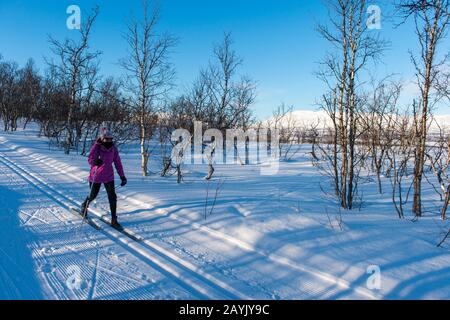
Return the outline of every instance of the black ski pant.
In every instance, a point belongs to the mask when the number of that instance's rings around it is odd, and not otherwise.
[[[111,215],[113,219],[117,219],[117,196],[115,192],[115,182],[113,181],[108,183],[104,183],[105,188],[107,193],[110,206],[111,214]],[[90,182],[90,185],[91,191],[89,196],[85,201],[82,206],[82,211],[84,212],[89,206],[89,204],[93,202],[97,197],[101,188],[101,183],[94,183]]]

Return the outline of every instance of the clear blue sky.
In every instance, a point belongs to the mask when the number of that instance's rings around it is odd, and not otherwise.
[[[259,117],[267,117],[276,106],[283,102],[296,108],[314,110],[314,104],[323,92],[324,86],[312,73],[318,69],[317,63],[325,54],[328,45],[316,34],[315,26],[327,20],[326,10],[321,0],[160,0],[162,12],[160,30],[168,32],[181,39],[173,55],[180,90],[190,84],[198,74],[199,69],[208,64],[213,44],[220,41],[224,31],[231,31],[234,36],[236,50],[245,62],[242,72],[258,81],[258,99],[254,110]],[[139,14],[140,0],[116,1],[110,0],[0,0],[0,53],[8,60],[14,60],[22,64],[30,57],[34,58],[39,68],[45,68],[43,57],[51,55],[47,40],[48,33],[58,39],[73,36],[74,32],[66,29],[66,8],[74,3],[80,7],[85,15],[96,3],[100,8],[100,14],[94,28],[92,43],[95,49],[103,51],[101,68],[104,75],[118,75],[122,72],[116,61],[125,55],[126,49],[122,35],[125,19],[133,12]],[[374,0],[383,10],[383,26],[379,31],[383,37],[391,41],[391,48],[386,54],[382,64],[377,66],[376,75],[398,73],[405,80],[412,79],[413,72],[407,49],[415,50],[417,46],[411,24],[394,29],[388,16],[391,11],[388,0]],[[447,105],[439,109],[438,113],[450,113]]]

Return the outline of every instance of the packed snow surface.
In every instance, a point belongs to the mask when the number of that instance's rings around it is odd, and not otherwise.
[[[411,215],[404,220],[399,220],[390,199],[389,181],[384,181],[385,194],[378,194],[375,182],[362,185],[364,197],[359,209],[352,212],[340,211],[333,198],[323,193],[320,189],[331,189],[330,181],[311,165],[308,146],[302,146],[300,152],[289,161],[283,161],[278,175],[262,176],[258,166],[218,165],[214,179],[209,182],[204,180],[207,170],[206,165],[186,165],[184,183],[177,185],[175,176],[165,178],[159,177],[160,161],[157,151],[150,161],[152,174],[144,179],[140,174],[137,146],[122,148],[122,158],[129,183],[125,188],[119,188],[119,220],[128,231],[144,239],[136,242],[103,223],[100,218],[109,219],[108,205],[104,189],[93,206],[91,215],[102,231],[85,224],[68,209],[80,205],[89,191],[87,183],[88,169],[86,157],[74,154],[68,156],[51,146],[32,129],[11,134],[0,133],[0,299],[423,299],[450,299],[450,252],[447,244],[440,248],[436,246],[450,226],[439,219],[440,202],[432,187],[425,186],[427,211],[424,218],[413,223]]]

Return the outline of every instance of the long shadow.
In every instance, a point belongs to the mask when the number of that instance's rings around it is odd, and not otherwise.
[[[438,270],[416,275],[406,281],[401,282],[386,295],[386,299],[400,299],[408,300],[427,299],[426,294],[433,291],[441,291],[444,296],[448,297],[450,273],[450,268],[446,267]]]
[[[31,252],[27,245],[30,234],[20,226],[19,211],[24,196],[12,190],[0,185],[0,299],[7,300],[17,300],[22,299],[33,300],[44,299],[39,282],[35,275],[35,270],[33,261],[31,257]]]

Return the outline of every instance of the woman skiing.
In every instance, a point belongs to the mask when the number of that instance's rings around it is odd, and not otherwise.
[[[87,212],[90,204],[98,195],[102,184],[104,184],[108,197],[111,213],[111,225],[116,228],[120,228],[121,227],[117,220],[117,197],[115,191],[114,171],[113,167],[113,163],[121,179],[121,187],[125,186],[127,182],[121,161],[118,149],[114,144],[111,132],[104,128],[102,128],[100,137],[93,146],[88,157],[88,162],[91,166],[89,181],[91,190],[89,196],[82,205],[81,212],[84,217],[87,216]]]

